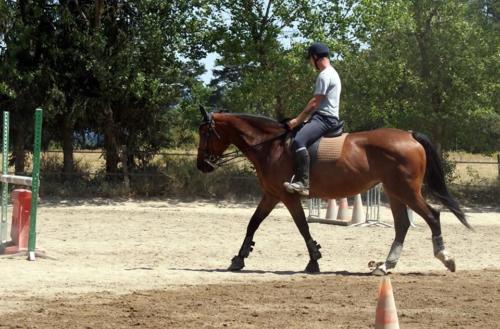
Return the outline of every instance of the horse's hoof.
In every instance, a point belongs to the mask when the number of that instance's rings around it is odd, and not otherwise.
[[[452,272],[455,272],[456,270],[456,265],[454,259],[451,257],[449,255],[445,250],[441,250],[434,256],[437,258],[446,266],[446,268]]]
[[[383,276],[387,275],[387,271],[383,270],[385,269],[379,268],[377,268],[371,272],[372,275],[377,276]]]
[[[448,270],[452,271],[450,272],[455,272],[456,270],[456,265],[454,259],[449,259],[445,261],[444,264]]]
[[[229,271],[238,271],[244,268],[245,264],[244,262],[244,258],[239,256],[232,257],[231,264],[228,268]]]
[[[369,269],[372,271],[378,268],[384,264],[384,262],[378,262],[371,260],[368,264]]]
[[[319,265],[317,261],[310,260],[308,264],[305,269],[305,272],[311,274],[320,273]]]
[[[384,262],[380,262],[375,264],[370,264],[377,266],[372,270],[371,274],[375,276],[383,276],[387,275],[387,268],[385,263]]]

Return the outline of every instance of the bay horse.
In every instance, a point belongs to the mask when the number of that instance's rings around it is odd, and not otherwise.
[[[383,275],[396,266],[401,254],[404,242],[410,223],[407,212],[407,206],[412,209],[424,219],[431,229],[434,255],[451,271],[455,271],[455,261],[445,249],[441,232],[440,213],[426,202],[420,192],[424,181],[432,194],[445,206],[468,228],[472,229],[458,203],[450,194],[446,185],[441,162],[433,145],[427,137],[420,133],[388,128],[382,128],[370,131],[350,133],[345,139],[340,159],[330,162],[315,162],[311,164],[309,197],[327,199],[334,199],[357,195],[379,183],[383,184],[384,191],[388,197],[394,221],[395,237],[386,261],[377,263],[376,268],[372,273],[378,275]],[[253,238],[258,227],[280,201],[287,207],[305,242],[310,258],[305,270],[308,274],[320,272],[318,261],[321,257],[320,245],[312,238],[299,195],[287,192],[282,184],[293,175],[293,159],[287,141],[290,134],[282,123],[266,117],[244,114],[236,114],[217,112],[208,113],[200,106],[203,121],[199,127],[199,143],[197,157],[197,168],[204,173],[212,172],[217,165],[225,161],[225,152],[230,145],[235,145],[254,166],[262,192],[262,198],[249,222],[244,240],[238,254],[232,258],[228,271],[239,271],[245,266],[244,259],[248,257],[255,244]]]

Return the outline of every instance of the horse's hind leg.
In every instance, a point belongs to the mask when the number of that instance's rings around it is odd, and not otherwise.
[[[414,198],[408,200],[408,206],[421,216],[426,222],[429,226],[431,230],[432,234],[433,249],[435,257],[439,259],[451,272],[455,272],[456,268],[455,262],[454,260],[445,249],[443,239],[441,233],[440,216],[440,212],[429,205],[425,201],[420,193],[416,193]]]
[[[310,273],[319,273],[320,271],[318,261],[322,256],[319,250],[322,247],[314,241],[310,234],[309,228],[301,202],[300,197],[295,194],[293,195],[286,195],[282,200],[290,212],[295,223],[305,241],[309,254],[310,258],[309,262],[305,269],[305,272]]]
[[[383,275],[387,274],[387,270],[391,269],[395,267],[400,257],[402,251],[405,238],[410,225],[410,222],[408,217],[406,205],[394,197],[389,196],[391,209],[394,218],[395,238],[392,245],[389,253],[385,262],[375,264],[375,268],[372,272],[372,274],[377,275]]]
[[[393,204],[395,199],[400,203],[409,207],[424,219],[430,228],[432,233],[432,238],[434,254],[450,271],[455,272],[455,263],[453,259],[445,250],[443,239],[441,234],[440,213],[429,205],[424,199],[421,194],[421,184],[418,179],[409,179],[403,177],[400,179],[395,179],[384,181],[384,188],[391,199],[391,208],[393,211],[396,229],[396,242],[398,238],[398,231],[397,226],[402,224],[397,221],[404,215],[397,216],[396,214],[403,214],[403,209],[401,205],[396,206],[396,212],[394,212]],[[409,225],[409,220],[407,220],[407,213],[405,217],[404,225]],[[408,228],[405,229],[405,235]]]
[[[248,257],[253,248],[255,244],[252,240],[255,233],[259,226],[262,222],[269,214],[275,207],[279,200],[269,195],[265,194],[262,198],[249,223],[247,227],[247,232],[241,247],[237,255],[232,258],[231,264],[227,270],[234,271],[238,271],[245,267],[244,258]]]

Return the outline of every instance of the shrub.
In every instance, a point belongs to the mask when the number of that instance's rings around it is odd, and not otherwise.
[[[41,169],[41,187],[40,192],[42,196],[75,197],[127,197],[132,196],[145,197],[160,196],[186,198],[226,198],[239,200],[258,197],[260,192],[254,172],[249,165],[233,164],[228,164],[212,173],[208,174],[201,173],[196,167],[195,161],[192,157],[180,156],[164,156],[144,167],[139,169],[131,170],[129,178],[130,182],[128,188],[124,183],[122,174],[109,177],[105,172],[103,168],[91,173],[90,164],[83,161],[75,162],[74,174],[66,175],[62,172],[62,160],[57,156],[46,156]]]

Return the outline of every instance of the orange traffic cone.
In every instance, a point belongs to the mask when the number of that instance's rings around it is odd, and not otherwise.
[[[341,198],[339,202],[339,208],[337,216],[337,219],[347,221],[349,220],[348,207],[348,203],[347,198]]]
[[[327,202],[327,204],[326,219],[330,220],[334,220],[336,218],[338,209],[337,206],[335,199],[329,199]]]
[[[390,278],[387,276],[382,279],[379,290],[379,294],[376,312],[375,329],[399,329],[399,323],[393,293],[393,291]]]
[[[357,194],[354,199],[353,211],[352,215],[351,224],[359,224],[364,222],[363,211],[363,206],[362,201],[361,194]]]

